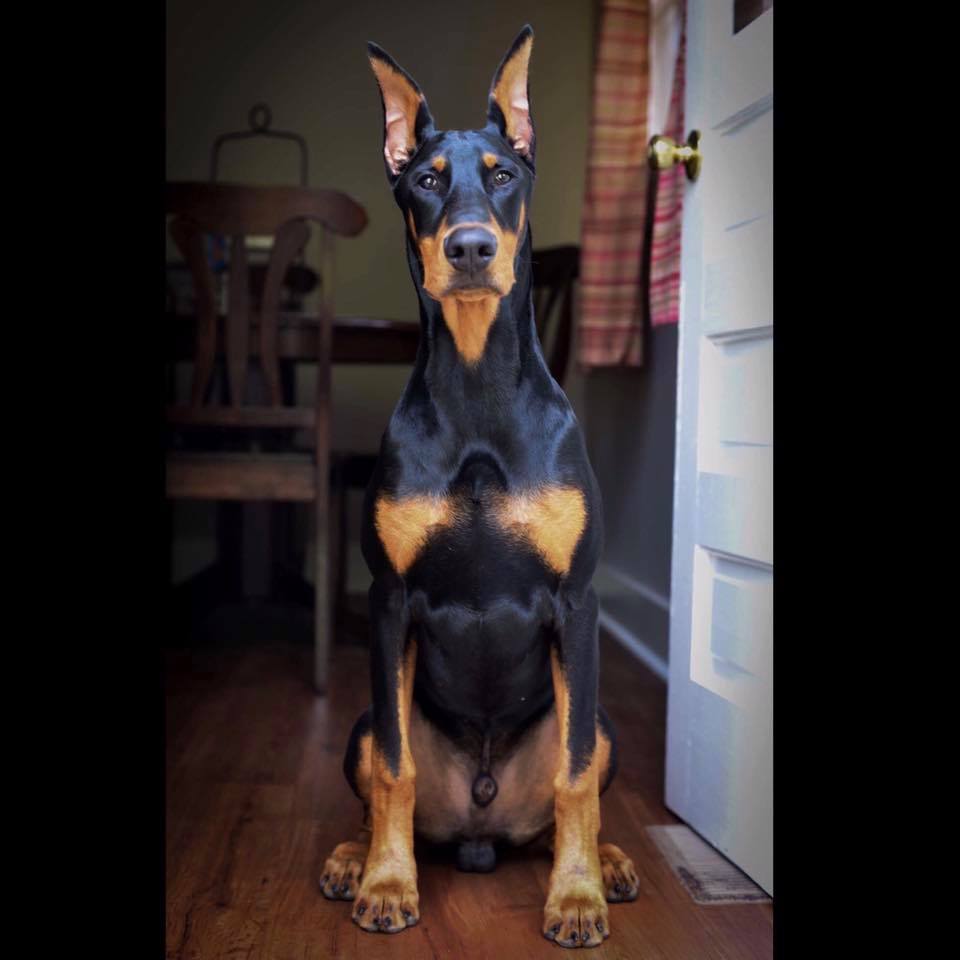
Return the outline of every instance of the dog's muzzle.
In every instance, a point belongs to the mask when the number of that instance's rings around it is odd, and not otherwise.
[[[490,231],[481,226],[465,226],[451,231],[444,240],[443,248],[446,258],[458,273],[471,280],[479,281],[496,256],[498,245],[497,237]]]

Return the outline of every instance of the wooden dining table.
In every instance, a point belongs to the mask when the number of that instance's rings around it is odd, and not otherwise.
[[[410,364],[415,360],[420,333],[420,322],[362,316],[336,316],[334,322],[331,359],[333,364]],[[309,314],[281,312],[278,336],[278,350],[280,361],[307,362],[316,361],[318,348],[318,318]],[[190,361],[194,354],[194,317],[184,314],[168,314],[168,360]],[[223,326],[226,319],[220,315],[217,342],[219,346],[218,354],[222,354],[225,341]],[[251,354],[256,355],[259,342],[257,327],[252,325],[250,341]]]

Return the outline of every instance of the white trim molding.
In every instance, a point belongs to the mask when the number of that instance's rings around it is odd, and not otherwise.
[[[668,664],[670,603],[669,598],[610,564],[601,563],[598,567],[593,581],[600,605],[599,624],[612,636],[663,680],[667,681],[669,671]]]

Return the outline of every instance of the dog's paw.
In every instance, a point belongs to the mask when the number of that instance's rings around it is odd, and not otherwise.
[[[353,900],[359,887],[368,851],[368,844],[356,842],[346,842],[338,845],[326,861],[320,882],[322,894],[329,899]]]
[[[415,873],[408,875],[403,871],[379,872],[365,876],[358,891],[352,914],[352,920],[365,930],[396,933],[419,922],[419,900]]]
[[[631,901],[637,898],[639,887],[638,877],[633,864],[629,857],[616,845],[608,843],[599,845],[599,857],[606,897],[609,902]]]
[[[586,890],[554,895],[552,891],[544,910],[543,936],[565,947],[594,947],[600,945],[610,934],[607,904],[599,884],[597,890]]]

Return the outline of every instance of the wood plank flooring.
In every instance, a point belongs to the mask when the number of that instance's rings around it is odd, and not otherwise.
[[[324,860],[337,842],[354,838],[361,808],[344,780],[341,765],[349,730],[369,699],[368,656],[361,646],[337,646],[331,670],[330,696],[317,699],[311,688],[310,647],[298,643],[274,642],[166,652],[167,730],[166,828],[167,960],[312,960],[316,958],[443,958],[504,960],[563,957],[568,953],[539,935],[550,869],[549,855],[539,850],[513,851],[500,858],[496,871],[486,875],[459,873],[444,850],[417,850],[422,920],[418,926],[395,935],[364,933],[350,921],[351,904],[324,900],[317,886]],[[693,903],[643,829],[647,825],[679,822],[663,805],[666,686],[611,639],[601,637],[601,699],[618,729],[621,769],[601,803],[602,839],[617,843],[632,857],[640,878],[640,894],[634,903],[610,905],[611,937],[589,954],[595,958],[643,958],[647,960],[765,960],[773,956],[773,909],[771,905],[699,906]]]

